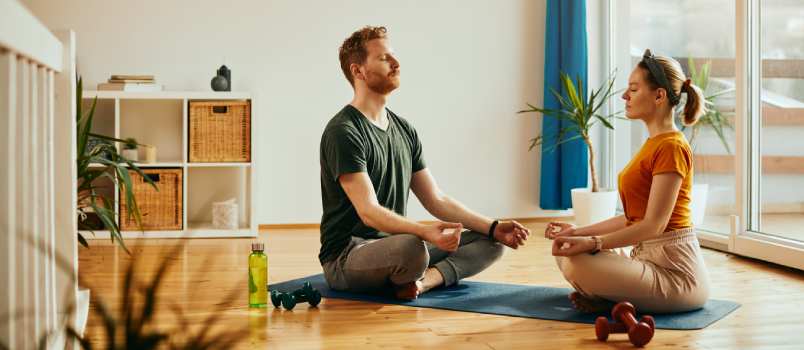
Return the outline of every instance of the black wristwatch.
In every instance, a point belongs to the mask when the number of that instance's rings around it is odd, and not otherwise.
[[[491,225],[489,230],[488,234],[490,241],[495,242],[496,242],[496,240],[494,236],[494,233],[496,228],[499,223],[499,220],[494,220]]]

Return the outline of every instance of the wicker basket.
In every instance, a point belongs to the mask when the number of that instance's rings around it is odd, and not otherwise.
[[[190,101],[189,106],[189,162],[251,162],[251,114],[250,101]]]
[[[131,178],[134,195],[142,217],[142,230],[182,230],[182,208],[183,204],[182,193],[182,169],[140,169],[156,183],[158,191],[133,170],[128,170]],[[140,230],[133,217],[129,218],[129,213],[127,209],[125,192],[120,192],[120,230]]]

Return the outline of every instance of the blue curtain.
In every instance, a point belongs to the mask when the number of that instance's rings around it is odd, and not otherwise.
[[[544,109],[557,109],[561,106],[550,90],[562,91],[559,73],[564,72],[574,79],[579,76],[584,84],[581,96],[586,96],[587,74],[587,44],[585,0],[548,0],[546,4],[544,94]],[[587,186],[588,176],[588,151],[582,139],[574,140],[556,147],[551,147],[557,143],[558,131],[569,125],[567,121],[562,121],[549,117],[543,117],[543,132],[544,140],[541,157],[540,202],[541,209],[566,209],[571,207],[570,189]],[[578,135],[574,132],[563,135],[565,139]]]

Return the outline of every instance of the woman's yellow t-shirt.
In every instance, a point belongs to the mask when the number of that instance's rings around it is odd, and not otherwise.
[[[672,213],[664,232],[668,232],[680,229],[692,227],[690,206],[693,177],[693,161],[691,148],[683,133],[679,131],[660,134],[648,139],[639,151],[620,173],[618,177],[619,193],[627,220],[629,225],[644,219],[647,207],[653,176],[664,173],[673,172],[679,174],[683,179]]]

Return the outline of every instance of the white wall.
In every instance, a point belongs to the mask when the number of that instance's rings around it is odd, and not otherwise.
[[[390,99],[389,107],[415,124],[423,140],[426,161],[442,189],[477,211],[493,217],[531,217],[551,214],[538,209],[539,152],[527,152],[528,140],[541,129],[534,114],[516,115],[526,102],[542,104],[544,0],[468,1],[322,1],[234,1],[229,4],[218,1],[93,1],[22,0],[50,28],[71,28],[77,32],[78,68],[89,88],[115,74],[152,74],[170,90],[209,90],[209,81],[222,62],[232,69],[234,90],[254,92],[259,99],[260,136],[255,141],[259,171],[255,197],[258,201],[257,223],[318,223],[321,214],[318,151],[320,134],[327,121],[351,98],[351,89],[340,72],[336,48],[353,31],[366,24],[388,26],[392,44],[401,60],[402,86]],[[411,195],[410,216],[416,219],[430,218]]]

